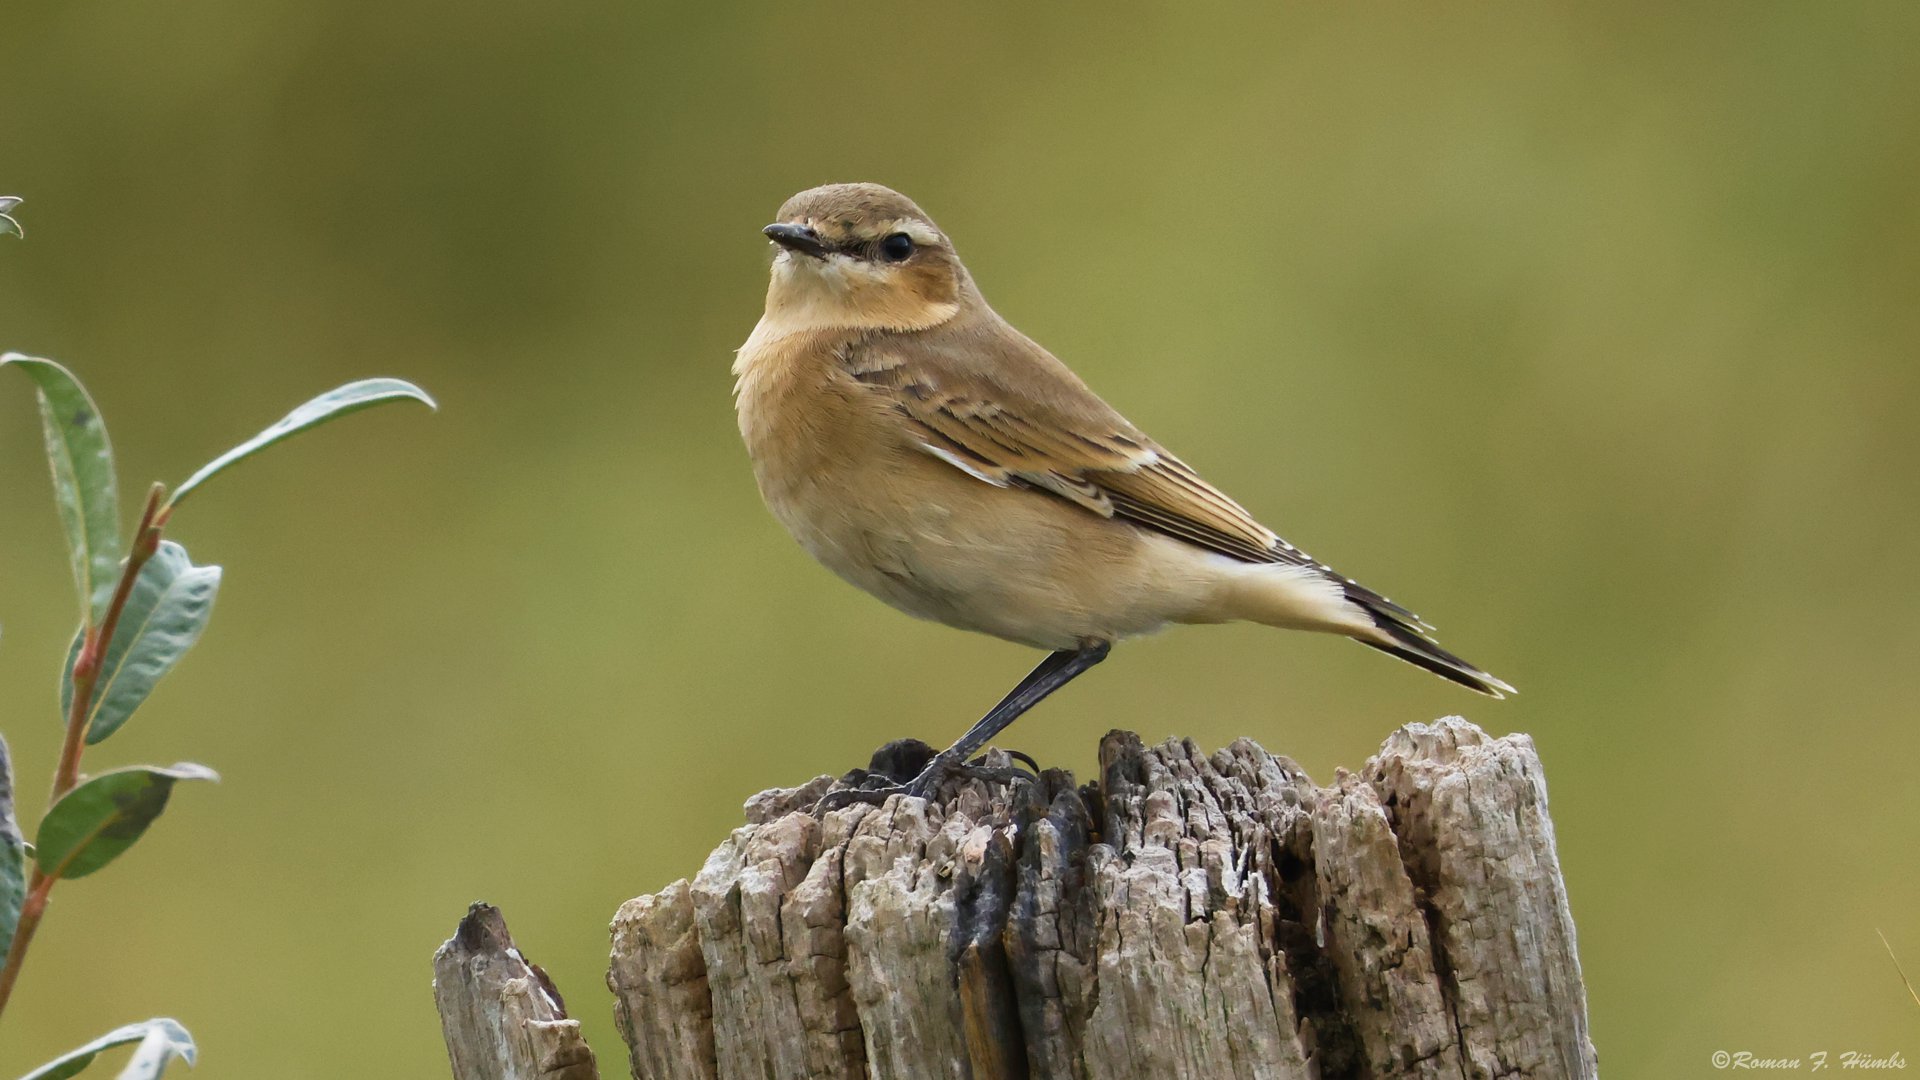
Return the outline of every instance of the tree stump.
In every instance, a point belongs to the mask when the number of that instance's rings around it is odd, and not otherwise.
[[[636,1079],[669,1080],[756,1078],[1356,1078],[1597,1077],[1570,910],[1558,866],[1542,768],[1526,735],[1493,739],[1462,719],[1401,728],[1362,771],[1318,788],[1292,763],[1243,738],[1209,756],[1187,740],[1148,746],[1120,731],[1101,741],[1099,782],[1077,788],[1069,773],[1046,769],[1034,781],[957,780],[935,801],[900,798],[816,814],[814,804],[837,783],[829,776],[748,799],[746,818],[693,878],[625,903],[615,917],[609,985]],[[476,1070],[463,1028],[445,1024],[457,1078],[524,1075]]]

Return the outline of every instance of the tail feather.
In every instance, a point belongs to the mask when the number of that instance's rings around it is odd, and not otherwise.
[[[1288,546],[1274,548],[1271,559],[1259,562],[1208,555],[1182,547],[1217,577],[1221,587],[1212,605],[1190,615],[1182,621],[1211,622],[1245,619],[1277,627],[1339,633],[1458,684],[1497,699],[1516,693],[1512,686],[1439,646],[1429,635],[1432,627],[1412,611]]]
[[[1450,681],[1496,699],[1517,693],[1514,687],[1439,646],[1422,632],[1425,624],[1398,606],[1379,603],[1368,589],[1349,588],[1348,599],[1368,613],[1385,641],[1355,636],[1363,644],[1398,658]]]

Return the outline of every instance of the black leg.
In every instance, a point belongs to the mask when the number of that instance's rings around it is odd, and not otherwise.
[[[952,746],[937,756],[934,762],[952,764],[967,760],[1027,711],[1049,695],[1106,658],[1110,650],[1109,642],[1097,642],[1075,650],[1059,650],[1050,654],[992,709],[978,721]]]
[[[930,797],[946,774],[972,757],[995,736],[1043,699],[1106,658],[1111,644],[1101,640],[1073,650],[1059,650],[1049,654],[1021,682],[949,748],[935,756],[912,782],[903,786],[879,789],[841,789],[822,798],[822,809],[831,809],[855,801],[879,803],[889,795],[902,792],[923,798]]]

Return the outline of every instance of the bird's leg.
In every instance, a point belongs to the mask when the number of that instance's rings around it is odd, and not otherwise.
[[[1075,649],[1058,650],[1050,654],[954,744],[934,757],[912,782],[905,785],[879,789],[846,789],[828,794],[821,803],[826,810],[858,801],[881,802],[894,793],[906,793],[923,799],[931,796],[944,776],[958,768],[1019,717],[1055,691],[1106,658],[1111,648],[1109,641],[1094,641]]]
[[[1059,650],[1050,654],[995,706],[950,747],[935,757],[920,777],[927,777],[930,771],[964,762],[986,746],[989,741],[1046,697],[1106,658],[1111,646],[1105,641],[1090,644],[1074,650]]]

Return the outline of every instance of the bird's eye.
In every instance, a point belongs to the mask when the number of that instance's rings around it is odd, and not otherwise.
[[[901,262],[911,257],[915,249],[914,241],[906,233],[896,232],[885,237],[880,244],[881,253],[886,260],[892,262]]]

